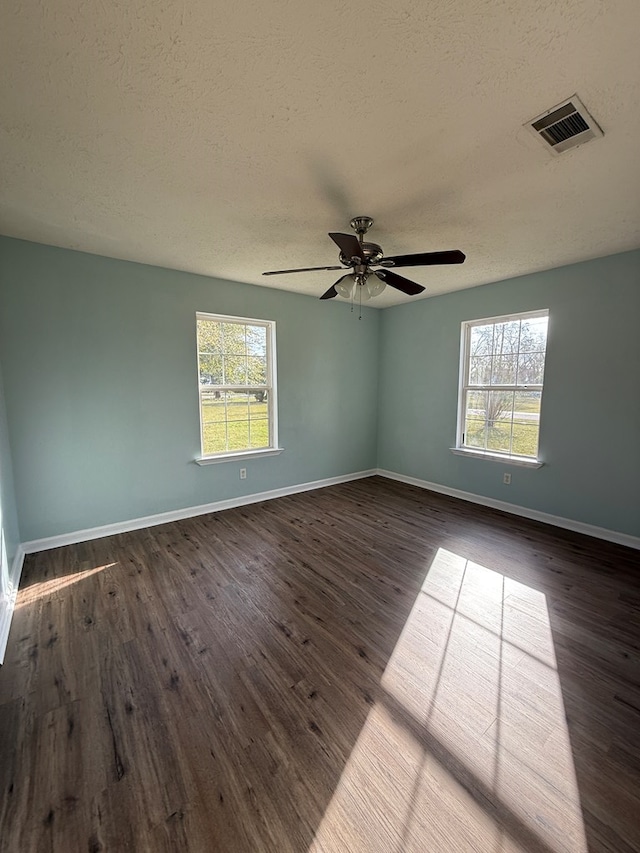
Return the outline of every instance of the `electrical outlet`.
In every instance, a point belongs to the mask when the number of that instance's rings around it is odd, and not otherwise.
[[[511,473],[504,473],[503,476],[503,483],[507,485],[511,485]]]
[[[247,478],[247,469],[245,468],[241,468],[240,471],[240,479],[243,480]]]

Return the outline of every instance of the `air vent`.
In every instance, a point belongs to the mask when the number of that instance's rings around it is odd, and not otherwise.
[[[575,94],[570,98],[526,124],[552,154],[559,154],[578,146],[595,138],[603,136],[603,132]]]

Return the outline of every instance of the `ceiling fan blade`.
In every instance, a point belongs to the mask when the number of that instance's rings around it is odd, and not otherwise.
[[[458,264],[463,263],[466,257],[464,253],[459,250],[444,251],[423,253],[385,257],[380,264],[384,266],[388,263],[394,267],[418,266],[448,264]]]
[[[343,276],[335,282],[333,286],[323,294],[320,298],[322,300],[333,298],[339,295],[336,289],[337,286],[346,279],[352,278],[352,273]]]
[[[282,270],[271,271],[263,272],[262,275],[270,275],[283,274],[305,272],[310,271],[323,270],[340,270],[344,268],[343,266],[337,266],[333,266],[319,267]]]
[[[385,269],[375,271],[375,275],[382,281],[408,295],[417,295],[425,291],[425,287],[414,282],[389,270]]]
[[[334,298],[338,296],[338,294],[335,288],[335,285],[333,285],[319,298],[322,300],[326,300]]]
[[[330,232],[328,236],[336,243],[345,257],[349,260],[353,257],[357,257],[364,262],[366,262],[361,245],[358,239],[355,235],[351,235],[339,233],[332,233]]]

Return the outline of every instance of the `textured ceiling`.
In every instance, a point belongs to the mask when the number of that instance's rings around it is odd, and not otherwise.
[[[89,3],[78,0],[5,0],[0,11],[0,170],[0,234],[319,296],[339,275],[328,271],[263,279],[262,270],[337,263],[337,251],[326,232],[349,231],[349,218],[361,213],[377,220],[369,236],[389,254],[460,248],[468,255],[464,266],[404,270],[433,295],[640,246],[640,63],[637,45],[640,10],[638,0],[396,0],[386,1],[237,0],[233,2],[129,0]],[[555,158],[521,125],[576,92],[604,130],[605,137]],[[380,307],[409,300],[389,288],[373,303]]]

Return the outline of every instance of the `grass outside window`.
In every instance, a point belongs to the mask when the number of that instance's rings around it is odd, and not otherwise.
[[[539,311],[525,314],[462,323],[462,347],[458,436],[457,448],[503,454],[515,458],[536,460],[538,455],[540,420],[546,347],[548,311]]]
[[[257,321],[213,315],[197,314],[197,330],[202,458],[273,448],[276,446],[275,387],[274,379],[275,325],[269,321]]]

